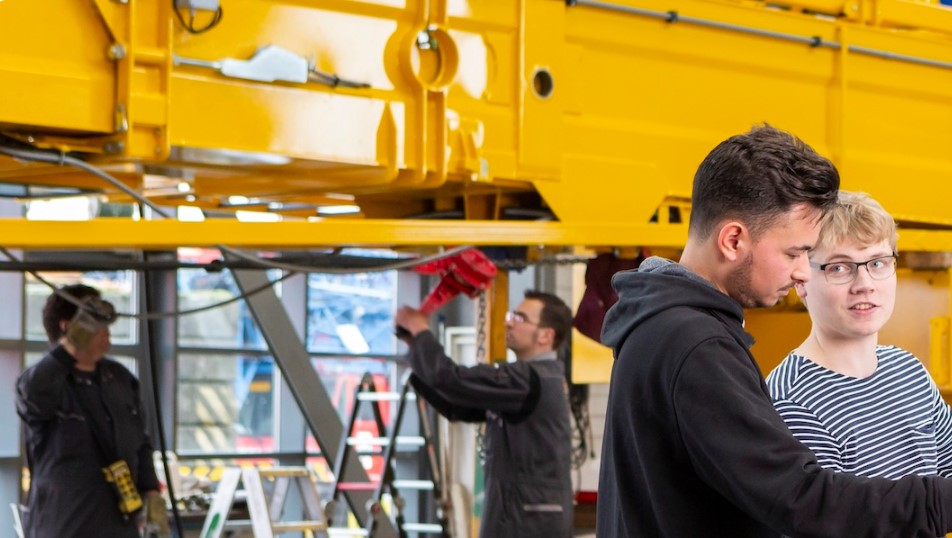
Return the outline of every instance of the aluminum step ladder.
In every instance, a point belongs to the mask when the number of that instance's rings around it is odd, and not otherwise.
[[[10,507],[12,511],[13,517],[13,524],[14,528],[17,538],[24,538],[24,533],[21,520],[21,506],[17,503],[10,503]]]
[[[332,496],[325,510],[329,520],[333,518],[337,507],[337,500],[342,492],[359,490],[372,491],[373,495],[368,507],[367,524],[362,535],[372,537],[375,522],[387,515],[383,509],[384,495],[388,493],[392,500],[392,517],[400,537],[406,538],[408,534],[449,536],[448,510],[444,507],[444,501],[441,472],[428,416],[426,403],[413,392],[409,378],[405,378],[401,392],[378,392],[370,373],[364,375],[356,391],[350,417],[340,444],[333,471],[335,480]],[[346,468],[347,446],[356,448],[355,453],[360,455],[371,454],[383,456],[382,476],[378,482],[349,482],[341,473]],[[424,451],[430,479],[395,479],[393,462],[398,446],[411,446]],[[406,522],[403,510],[405,503],[399,491],[431,491],[437,507],[438,523]],[[370,404],[379,437],[355,437],[353,432],[361,406]],[[399,435],[407,406],[410,401],[416,401],[421,420],[421,435],[411,436]],[[398,401],[398,407],[388,435],[380,407],[382,401]],[[375,446],[374,450],[360,450],[360,446]]]
[[[329,529],[317,492],[309,471],[306,467],[282,467],[265,469],[252,468],[229,468],[224,471],[200,534],[200,538],[220,538],[225,530],[251,530],[254,538],[273,538],[277,533],[297,531],[312,537],[338,536],[335,530]],[[296,484],[301,497],[306,520],[296,521],[281,521],[285,504],[292,483]],[[234,500],[242,498],[246,501],[250,520],[230,520],[229,516]],[[265,493],[264,480],[273,480],[270,497]],[[244,490],[238,490],[239,482],[244,486]]]

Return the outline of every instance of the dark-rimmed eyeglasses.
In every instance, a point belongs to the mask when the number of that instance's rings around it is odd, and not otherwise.
[[[506,313],[505,318],[506,322],[512,322],[516,324],[526,324],[539,325],[541,322],[535,322],[531,321],[525,313],[518,311],[510,311]]]
[[[884,280],[895,275],[898,256],[895,252],[890,255],[875,258],[862,262],[838,261],[821,264],[810,262],[811,267],[820,270],[828,282],[835,285],[851,283],[855,280],[860,267],[865,267],[871,278],[877,280]]]

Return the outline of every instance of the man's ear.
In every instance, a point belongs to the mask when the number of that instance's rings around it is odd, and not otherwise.
[[[68,327],[70,323],[70,320],[62,320],[59,322],[59,326],[61,333],[65,334]]]
[[[717,250],[729,261],[735,261],[746,258],[746,251],[749,250],[751,241],[748,230],[744,224],[738,221],[726,221],[720,226],[717,237]]]
[[[555,329],[550,327],[541,327],[539,332],[537,333],[538,335],[539,344],[551,346],[554,341],[555,333]]]

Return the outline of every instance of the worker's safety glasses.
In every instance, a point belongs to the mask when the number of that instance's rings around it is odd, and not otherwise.
[[[506,313],[506,322],[510,322],[518,324],[528,324],[539,325],[539,322],[534,322],[529,320],[528,316],[524,313],[519,311],[511,311]]]

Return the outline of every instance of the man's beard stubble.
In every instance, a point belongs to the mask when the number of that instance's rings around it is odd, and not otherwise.
[[[732,273],[728,277],[726,283],[728,292],[730,296],[745,308],[766,308],[771,307],[779,303],[782,297],[778,297],[771,302],[757,295],[751,284],[753,272],[753,255],[751,252]]]

